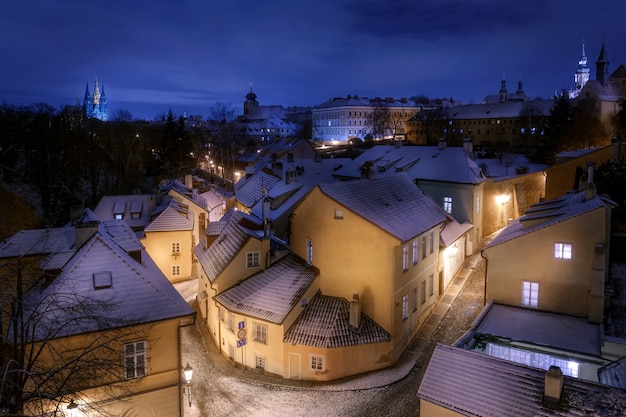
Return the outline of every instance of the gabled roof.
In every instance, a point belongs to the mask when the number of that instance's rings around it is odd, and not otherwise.
[[[141,194],[137,195],[115,195],[102,197],[95,209],[93,211],[96,216],[103,220],[113,220],[117,214],[121,214],[123,220],[127,222],[130,226],[136,229],[145,227],[150,222],[152,213],[156,208],[155,196],[151,194]]]
[[[438,344],[435,349],[418,391],[419,398],[465,416],[500,417],[506,416],[525,417],[550,416],[584,416],[588,415],[609,416],[621,416],[626,408],[626,392],[617,389],[564,376],[564,398],[559,409],[548,409],[542,405],[544,387],[545,371],[516,364],[466,350]]]
[[[324,296],[318,293],[307,305],[296,321],[284,335],[283,343],[295,344],[321,348],[336,348],[366,344],[386,342],[391,340],[390,334],[377,324],[365,314],[361,314],[361,320],[357,330],[350,325],[350,303],[343,298]]]
[[[446,147],[441,149],[437,146],[403,146],[379,145],[371,148],[336,171],[334,175],[338,178],[354,179],[361,178],[361,168],[368,160],[374,164],[374,178],[386,177],[405,172],[412,180],[421,181],[427,180],[465,184],[480,184],[487,179],[471,156],[461,147]]]
[[[403,173],[371,180],[367,179],[337,182],[317,185],[321,191],[328,196],[377,226],[404,242],[409,240],[445,221],[447,215],[411,181],[407,175]]]
[[[454,120],[494,119],[501,118],[519,118],[524,116],[524,114],[528,115],[528,110],[533,109],[532,117],[549,116],[551,110],[554,106],[554,100],[517,101],[499,102],[499,96],[496,94],[496,102],[488,102],[481,104],[469,104],[456,106],[445,110],[448,118]]]
[[[200,195],[199,195],[197,189],[189,188],[179,181],[174,179],[168,186],[169,190],[168,194],[171,195],[170,193],[173,192],[182,197],[187,201],[192,203],[201,208],[208,211],[207,201]]]
[[[235,256],[242,248],[245,242],[253,237],[257,237],[257,234],[241,224],[242,214],[230,209],[220,221],[211,223],[212,228],[206,230],[209,232],[219,232],[219,234],[209,247],[205,249],[205,238],[194,248],[194,252],[198,260],[209,280],[213,282],[230,263]]]
[[[583,100],[587,98],[587,93],[591,90],[601,101],[615,102],[622,98],[624,98],[624,94],[616,83],[612,81],[609,81],[606,86],[602,84],[602,82],[598,80],[589,80],[585,85],[576,100]]]
[[[319,273],[319,271],[294,255],[288,255],[265,270],[250,277],[239,284],[214,297],[216,301],[230,311],[245,315],[277,324],[281,324],[290,311],[297,305],[304,294]]]
[[[143,230],[146,232],[181,231],[188,230],[193,230],[193,215],[189,212],[188,208],[181,204],[176,200],[172,200],[167,208]]]
[[[35,340],[54,338],[110,329],[124,326],[143,324],[185,316],[192,314],[192,310],[146,253],[142,251],[142,263],[139,263],[117,244],[111,233],[98,231],[79,250],[63,268],[60,274],[45,288],[33,287],[26,297],[26,310],[35,311],[43,315],[35,329]],[[126,224],[127,231],[128,236],[135,236]]]
[[[243,178],[235,184],[235,197],[237,201],[246,207],[251,208],[263,198],[263,190],[270,190],[280,179],[276,175],[265,169],[263,169],[256,172],[248,178]]]
[[[578,192],[570,192],[556,199],[532,204],[523,216],[515,220],[504,229],[483,250],[487,250],[492,247],[513,239],[526,235],[538,230],[581,215],[588,212],[601,208],[611,208],[617,205],[607,197],[596,196],[587,200],[585,191]]]

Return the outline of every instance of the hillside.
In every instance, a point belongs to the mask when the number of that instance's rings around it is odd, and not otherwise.
[[[20,196],[9,191],[0,186],[0,242],[22,229],[31,229],[43,227],[43,223],[34,209]]]

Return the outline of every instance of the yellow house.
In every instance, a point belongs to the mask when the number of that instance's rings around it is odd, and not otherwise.
[[[174,199],[163,212],[144,229],[144,236],[142,242],[147,252],[171,283],[191,279],[192,275],[193,258],[192,235],[194,227],[194,217],[187,207]]]
[[[440,295],[440,287],[437,283],[440,231],[446,218],[445,213],[416,187],[405,173],[382,178],[348,181],[317,185],[295,209],[293,216],[291,247],[294,252],[319,270],[319,287],[322,294],[350,301],[357,294],[362,313],[391,335],[389,350],[379,356],[379,361],[392,365],[416,335]],[[351,361],[336,361],[337,369],[328,369],[332,375],[344,375],[350,373]]]
[[[616,204],[607,198],[596,195],[594,183],[589,183],[586,190],[566,194],[559,198],[535,204],[524,215],[507,226],[482,252],[487,261],[486,284],[486,299],[509,306],[519,306],[587,318],[590,322],[599,323],[603,322],[605,283],[608,277],[611,208]]]
[[[7,338],[24,356],[9,357],[6,374],[12,377],[25,376],[21,384],[3,384],[5,397],[10,393],[19,394],[23,401],[23,411],[29,415],[44,415],[55,412],[73,410],[80,415],[182,416],[180,327],[193,323],[193,311],[175,290],[144,250],[134,233],[125,222],[112,220],[90,223],[77,228],[74,250],[51,253],[43,266],[54,267],[55,275],[34,285],[23,298],[23,311],[8,332]]]

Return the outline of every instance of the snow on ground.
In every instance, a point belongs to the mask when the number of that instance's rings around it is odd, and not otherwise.
[[[527,167],[529,172],[536,172],[545,169],[548,165],[530,163],[524,155],[518,154],[504,154],[501,159],[495,158],[481,158],[477,155],[474,160],[488,177],[501,177],[512,176],[516,174],[516,168],[521,167]]]

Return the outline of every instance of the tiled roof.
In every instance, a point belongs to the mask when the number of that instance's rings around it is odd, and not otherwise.
[[[76,239],[74,227],[63,227],[61,228],[38,229],[30,230],[22,230],[11,236],[0,247],[0,258],[13,257],[31,255],[46,254],[74,249]]]
[[[243,178],[236,183],[236,187],[235,196],[237,201],[246,207],[251,208],[263,198],[263,189],[268,190],[272,188],[274,184],[280,181],[280,178],[266,170],[261,170],[256,172],[248,178]]]
[[[197,206],[205,210],[208,210],[207,203],[205,199],[200,195],[198,193],[196,189],[189,188],[179,181],[174,179],[169,185],[170,192],[173,191],[188,201],[193,203]]]
[[[461,147],[446,147],[440,150],[438,146],[403,146],[379,145],[371,148],[353,160],[347,163],[337,170],[334,175],[339,178],[353,179],[361,178],[361,167],[370,160],[374,165],[374,178],[380,178],[390,176],[405,172],[413,180],[425,180],[467,184],[479,184],[487,179],[471,156]]]
[[[93,211],[98,218],[105,220],[111,220],[115,218],[115,214],[122,214],[124,219],[132,228],[143,228],[150,222],[151,216],[156,207],[155,196],[150,194],[143,194],[139,195],[120,195],[106,196],[102,197],[95,209]]]
[[[446,217],[445,213],[412,182],[406,174],[397,174],[392,176],[379,178],[372,180],[367,179],[348,181],[344,181],[318,185],[322,192],[379,227],[395,236],[402,241],[407,241],[445,221]]]
[[[146,253],[142,251],[142,264],[136,261],[117,244],[109,233],[96,232],[80,249],[65,266],[59,276],[46,288],[35,287],[26,295],[26,310],[33,308],[44,315],[35,329],[35,338],[40,340],[50,338],[49,332],[54,331],[53,338],[131,325],[143,324],[190,315],[192,310]],[[97,277],[104,277],[100,284]]]
[[[582,92],[577,98],[578,100],[582,100],[586,98],[586,94],[582,94],[590,88],[597,96],[600,100],[605,101],[615,102],[620,99],[624,98],[624,94],[617,83],[610,81],[606,86],[602,84],[602,82],[598,80],[589,80],[585,85]]]
[[[528,114],[528,109],[532,109],[532,113],[533,117],[540,116],[549,116],[550,112],[554,105],[554,100],[519,101],[499,102],[499,96],[496,96],[498,102],[492,102],[481,104],[472,104],[456,106],[445,110],[448,118],[454,120],[496,119],[497,118],[518,118],[525,113]]]
[[[598,374],[600,382],[604,384],[626,389],[626,357],[623,357],[617,361],[603,367],[598,370]]]
[[[230,263],[235,256],[241,249],[246,241],[252,236],[249,229],[243,227],[239,224],[241,217],[239,213],[230,209],[221,221],[212,223],[219,223],[221,228],[219,235],[212,243],[209,247],[205,249],[206,242],[204,239],[194,248],[194,252],[198,260],[209,280],[213,282]],[[213,230],[217,227],[213,225]]]
[[[366,315],[362,313],[359,328],[355,330],[350,324],[350,303],[342,298],[324,296],[318,293],[309,303],[296,321],[286,333],[283,339],[283,343],[296,344],[321,348],[336,348],[366,344],[386,342],[391,340],[391,335]]]
[[[193,230],[193,215],[190,215],[189,210],[176,201],[174,199],[167,208],[154,220],[145,228],[145,232],[172,231]]]
[[[286,316],[299,302],[305,292],[319,273],[316,269],[294,255],[288,255],[264,271],[254,275],[239,284],[216,296],[214,299],[230,311],[278,324],[282,323]]]
[[[484,248],[486,249],[502,243],[531,233],[535,231],[575,217],[587,212],[606,207],[613,207],[617,204],[605,197],[597,196],[586,200],[586,191],[580,191],[578,192],[570,192],[556,199],[532,204],[523,216],[515,220],[504,229]]]
[[[564,376],[564,396],[558,409],[548,409],[542,405],[544,386],[545,371],[516,364],[466,350],[438,344],[435,349],[418,391],[419,398],[465,416],[500,417],[577,416],[622,416],[626,406],[626,393],[621,390]]]

